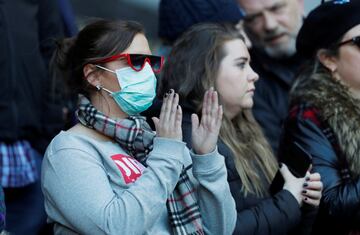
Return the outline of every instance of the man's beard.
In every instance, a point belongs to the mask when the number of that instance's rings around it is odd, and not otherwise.
[[[252,35],[251,31],[248,34],[255,47],[256,47],[264,51],[269,57],[277,59],[287,58],[293,56],[296,52],[296,37],[301,26],[300,24],[299,27],[294,31],[296,32],[289,32],[285,29],[280,26],[275,30],[271,32],[268,32],[264,39],[259,39],[256,35]],[[284,43],[281,43],[277,45],[270,45],[265,41],[270,41],[274,38],[284,34],[287,38],[288,36],[288,41]]]
[[[294,35],[289,35],[289,39],[287,43],[285,45],[285,43],[273,46],[269,46],[265,45],[264,50],[269,57],[279,59],[292,57],[296,52],[296,37],[292,36]]]

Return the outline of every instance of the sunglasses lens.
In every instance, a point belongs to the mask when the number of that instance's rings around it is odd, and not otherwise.
[[[150,61],[152,68],[155,72],[159,72],[161,70],[162,64],[162,57],[160,56],[149,56]]]
[[[144,64],[146,57],[146,55],[136,54],[129,54],[130,58],[131,64],[134,69],[138,71],[141,70]]]
[[[359,48],[360,48],[360,36],[356,36],[358,37],[353,38],[353,41],[355,45]]]
[[[154,72],[159,72],[161,68],[162,64],[162,57],[158,56],[149,55],[141,54],[129,54],[130,58],[131,64],[134,69],[138,71],[142,69],[144,65],[145,61],[148,61],[150,64]]]

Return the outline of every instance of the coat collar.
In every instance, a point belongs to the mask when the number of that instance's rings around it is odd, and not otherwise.
[[[360,108],[359,101],[351,96],[347,87],[346,87],[339,82],[332,78],[319,75],[315,75],[305,78],[300,78],[296,83],[291,93],[290,98],[292,104],[301,103],[306,103],[317,108],[319,111],[320,118],[328,124],[336,136],[340,149],[344,155],[349,165],[350,171],[355,175],[360,176]]]

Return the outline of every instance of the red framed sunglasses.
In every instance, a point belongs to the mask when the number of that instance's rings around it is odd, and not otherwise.
[[[122,54],[114,55],[97,61],[94,63],[105,63],[113,61],[121,58],[125,58],[127,62],[127,63],[132,69],[136,71],[140,71],[144,68],[145,64],[145,61],[149,63],[154,73],[159,73],[161,70],[164,62],[164,58],[163,56],[159,56],[143,54],[129,54],[125,53],[127,54]]]

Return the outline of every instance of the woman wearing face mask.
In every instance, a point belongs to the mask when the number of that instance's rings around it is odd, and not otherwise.
[[[195,128],[198,135],[193,140],[201,139],[210,144],[203,146],[195,144],[191,153],[182,141],[181,121],[183,112],[178,104],[179,97],[172,89],[166,94],[159,118],[153,118],[156,128],[156,135],[151,130],[143,117],[137,115],[150,106],[155,95],[156,79],[154,73],[161,70],[162,58],[152,55],[141,25],[135,22],[125,21],[108,21],[102,20],[86,26],[76,38],[68,40],[61,44],[55,56],[55,63],[60,72],[67,78],[71,88],[80,93],[77,115],[79,123],[67,131],[63,131],[55,137],[47,149],[42,168],[42,185],[45,198],[45,205],[49,220],[55,223],[55,234],[195,234],[231,234],[235,225],[236,216],[235,205],[226,182],[226,170],[223,157],[217,153],[216,141],[222,119],[222,110],[216,101],[217,95],[212,91],[207,92],[204,97],[206,114]],[[209,213],[216,209],[217,213]]]
[[[237,208],[237,224],[234,234],[287,234],[302,222],[301,205],[306,204],[317,207],[321,194],[321,184],[319,174],[313,174],[307,173],[307,178],[295,178],[284,164],[280,170],[285,180],[285,184],[282,190],[272,197],[269,192],[269,187],[278,168],[278,164],[258,125],[251,114],[251,108],[253,104],[254,84],[258,76],[249,65],[250,57],[242,37],[235,31],[218,25],[208,24],[194,26],[188,31],[176,42],[169,56],[170,60],[166,63],[160,80],[159,95],[163,94],[167,89],[172,88],[178,91],[181,100],[187,102],[181,104],[184,112],[183,125],[184,140],[190,145],[198,141],[200,145],[205,145],[200,138],[193,139],[198,133],[191,130],[191,125],[196,126],[199,122],[196,114],[203,115],[202,110],[203,105],[200,98],[209,87],[216,87],[221,103],[224,107],[224,116],[218,143],[219,152],[224,155],[228,172],[228,180]],[[297,232],[306,232],[312,225],[304,222]]]
[[[292,157],[286,153],[292,149],[287,147],[289,142],[294,140],[301,144],[313,157],[313,169],[321,174],[324,185],[323,195],[320,206],[318,219],[314,226],[314,234],[360,234],[360,104],[360,0],[337,0],[327,2],[312,11],[304,22],[297,39],[297,50],[309,59],[309,64],[300,75],[291,92],[291,106],[289,116],[284,127],[284,137],[281,147],[285,155],[282,157]]]

